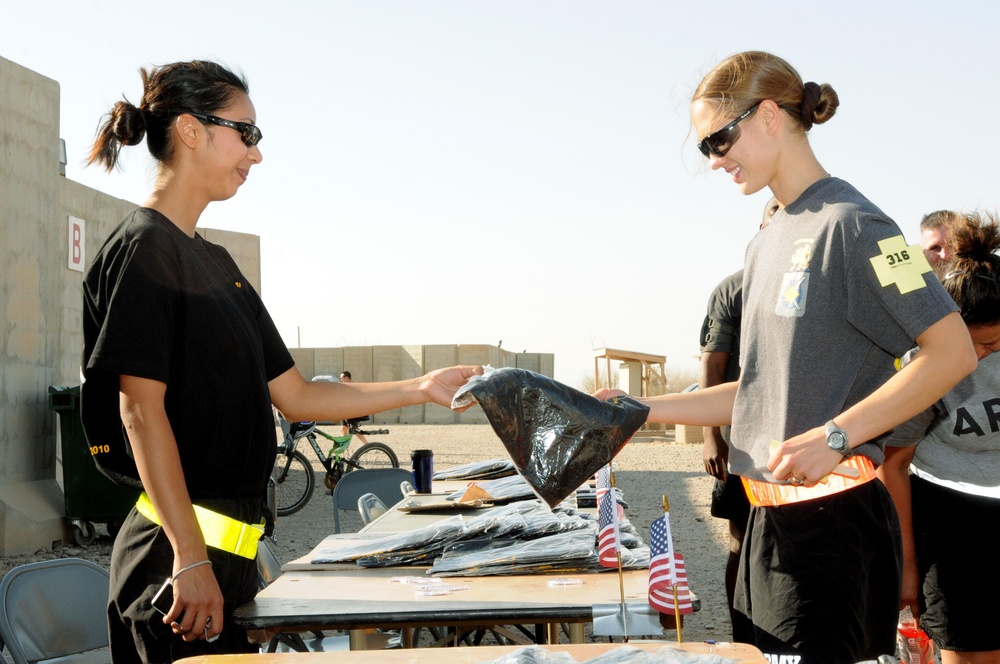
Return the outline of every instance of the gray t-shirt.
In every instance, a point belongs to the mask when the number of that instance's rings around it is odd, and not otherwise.
[[[753,479],[775,481],[767,466],[772,441],[780,442],[823,424],[872,393],[895,372],[894,362],[912,347],[919,334],[957,308],[930,269],[918,245],[907,246],[897,225],[848,183],[836,178],[823,178],[809,187],[797,200],[775,214],[771,222],[749,244],[744,275],[741,374],[734,410],[730,472]],[[881,438],[856,448],[854,453],[865,455],[877,465],[884,461]]]
[[[916,446],[912,467],[916,474],[932,482],[968,493],[1000,498],[1000,353],[993,353],[980,361],[976,369],[929,409],[898,427],[886,441],[886,445],[901,447]]]

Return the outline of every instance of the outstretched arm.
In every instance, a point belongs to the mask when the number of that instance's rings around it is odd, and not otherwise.
[[[421,377],[402,381],[375,383],[335,383],[305,380],[297,369],[293,367],[270,382],[269,387],[273,403],[289,421],[342,420],[410,405],[432,402],[449,408],[456,391],[474,375],[482,375],[482,366],[458,366],[431,372]]]
[[[647,418],[648,422],[671,424],[681,424],[693,426],[721,426],[731,423],[737,387],[737,382],[730,382],[703,390],[636,399],[650,408],[650,412]],[[595,397],[603,400],[614,396],[627,394],[620,390],[604,388],[594,393]]]

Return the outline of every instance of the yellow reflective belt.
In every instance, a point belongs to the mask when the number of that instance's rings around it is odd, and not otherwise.
[[[760,507],[776,506],[794,503],[834,494],[851,489],[876,478],[874,464],[866,457],[858,455],[847,458],[840,464],[858,470],[857,477],[852,477],[833,473],[814,486],[809,487],[786,484],[772,483],[741,477],[747,497],[752,505]]]
[[[260,538],[264,531],[264,521],[259,525],[247,524],[194,504],[195,514],[205,540],[206,545],[250,559],[255,559]],[[136,504],[137,511],[154,523],[161,525],[158,515],[146,492],[142,492]]]

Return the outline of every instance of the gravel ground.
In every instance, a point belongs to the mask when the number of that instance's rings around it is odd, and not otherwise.
[[[727,640],[731,637],[723,577],[727,554],[728,530],[726,522],[709,516],[709,506],[713,479],[704,472],[700,444],[674,444],[671,432],[645,437],[639,433],[617,457],[615,479],[629,506],[627,516],[647,541],[650,523],[662,514],[661,499],[665,493],[670,501],[672,528],[675,548],[685,556],[690,587],[701,600],[701,610],[685,618],[683,641]],[[396,452],[403,467],[408,467],[411,449],[427,448],[433,449],[435,468],[440,469],[475,461],[507,457],[504,447],[488,425],[384,425],[391,431],[388,435],[372,437],[390,445]],[[284,563],[305,555],[333,530],[332,504],[317,474],[317,487],[309,503],[298,513],[279,519],[276,530],[278,541],[274,551]],[[17,565],[35,560],[62,557],[82,557],[107,567],[110,561],[111,540],[100,523],[96,542],[86,547],[67,546],[57,550],[43,550],[31,555],[0,558],[0,574]],[[351,532],[361,529],[361,517],[351,511],[341,514],[342,531]],[[315,455],[304,443],[297,448],[311,458]],[[677,634],[672,630],[664,633],[664,639],[674,640]],[[339,427],[325,429],[339,436]]]

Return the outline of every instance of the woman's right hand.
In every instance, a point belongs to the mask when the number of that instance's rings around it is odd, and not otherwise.
[[[703,459],[706,472],[720,481],[725,481],[728,474],[728,464],[729,448],[722,436],[720,428],[716,427],[704,427]]]
[[[173,581],[173,596],[174,600],[169,612],[163,618],[164,623],[170,625],[173,632],[187,642],[216,637],[223,629],[223,597],[211,565],[199,565],[177,575],[177,572],[185,567],[176,560]]]

